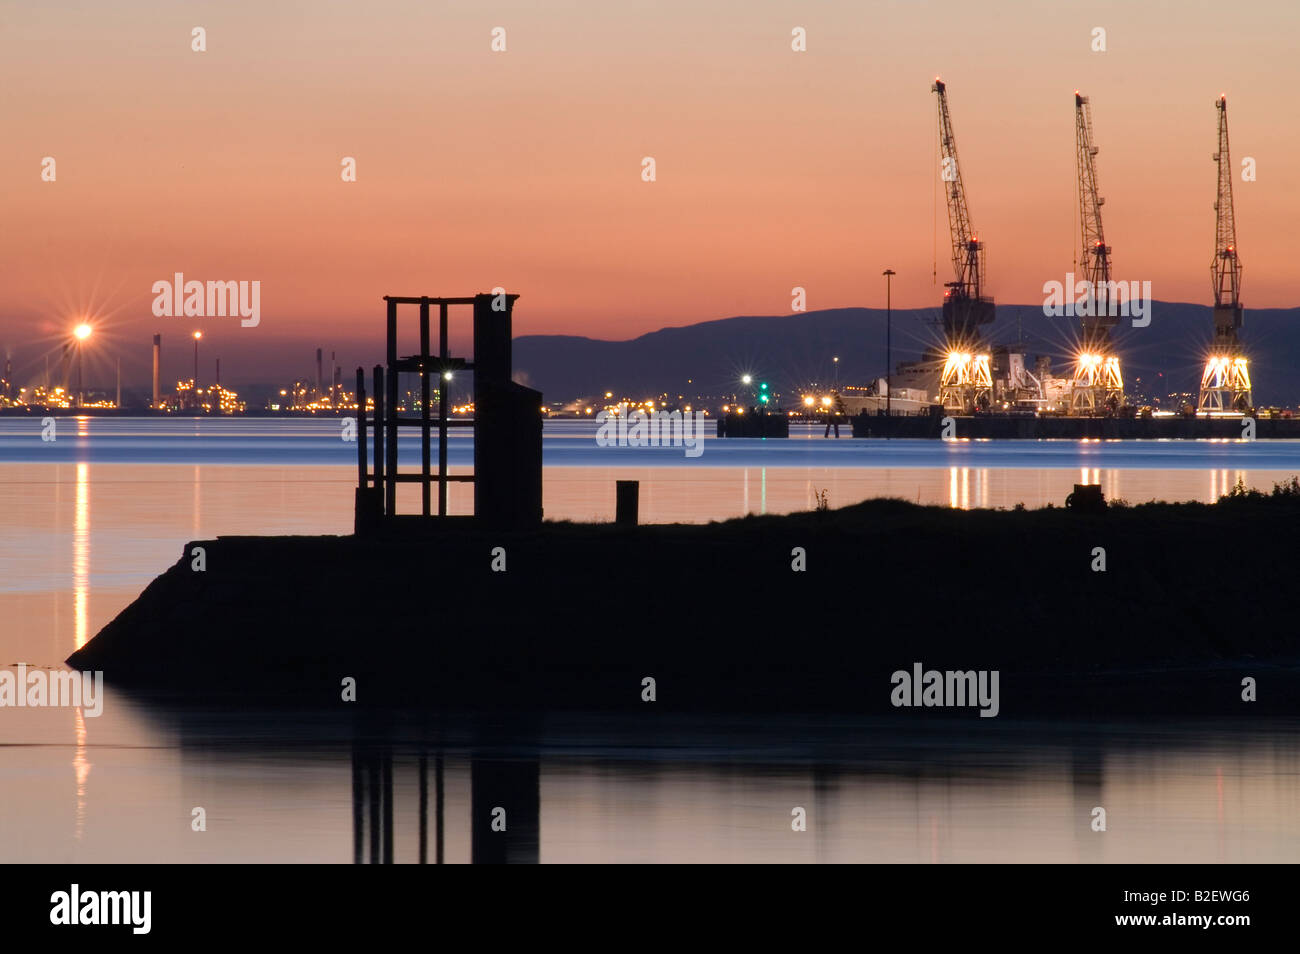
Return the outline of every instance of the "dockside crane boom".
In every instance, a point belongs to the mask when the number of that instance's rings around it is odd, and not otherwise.
[[[1242,265],[1238,254],[1232,184],[1233,169],[1230,154],[1225,94],[1215,101],[1218,131],[1217,150],[1213,157],[1217,167],[1216,218],[1216,239],[1215,254],[1210,268],[1214,295],[1214,336],[1212,348],[1204,370],[1198,403],[1198,412],[1246,411],[1252,406],[1251,387],[1247,360],[1242,351],[1237,332],[1243,325],[1243,310],[1240,299]]]
[[[995,306],[992,299],[984,295],[985,265],[983,245],[974,233],[953,130],[945,83],[937,77],[931,89],[937,94],[941,169],[940,174],[945,193],[950,229],[954,280],[947,283],[943,308],[943,326],[945,345],[940,383],[940,398],[945,408],[964,414],[988,408],[992,398],[992,375],[988,350],[981,338],[979,327],[995,320]]]
[[[946,91],[946,84],[937,78],[931,89],[938,97],[939,135],[941,166],[941,178],[944,183],[950,230],[954,281],[945,285],[955,294],[965,298],[978,299],[982,290],[983,268],[982,247],[974,234],[955,141]]]
[[[1071,401],[1072,410],[1077,413],[1093,413],[1116,410],[1123,402],[1123,386],[1118,356],[1113,353],[1109,331],[1118,321],[1117,302],[1112,300],[1113,293],[1111,248],[1105,241],[1101,210],[1105,200],[1099,194],[1096,158],[1099,149],[1094,143],[1093,127],[1089,98],[1075,91],[1076,148],[1082,248],[1080,261],[1089,290],[1084,301],[1078,303],[1082,324],[1081,350],[1076,362]]]
[[[1082,248],[1081,263],[1085,267],[1085,278],[1092,283],[1100,313],[1107,313],[1105,294],[1110,287],[1111,275],[1110,247],[1105,243],[1101,209],[1105,201],[1099,193],[1096,159],[1099,149],[1093,142],[1093,132],[1089,98],[1076,92],[1076,138]]]
[[[1237,252],[1237,248],[1232,183],[1233,168],[1231,163],[1226,106],[1226,96],[1221,96],[1215,103],[1218,114],[1218,150],[1213,157],[1217,165],[1216,226],[1216,253],[1211,268],[1216,307],[1238,308],[1242,267]]]

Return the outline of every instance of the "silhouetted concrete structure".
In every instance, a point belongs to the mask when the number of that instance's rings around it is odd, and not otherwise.
[[[518,296],[501,293],[459,298],[404,297],[387,296],[387,363],[373,368],[373,412],[367,417],[364,373],[358,368],[358,482],[355,526],[357,533],[367,533],[397,519],[397,485],[408,481],[421,484],[421,517],[434,516],[433,493],[437,487],[437,517],[448,518],[448,487],[451,482],[474,482],[474,518],[486,526],[516,527],[539,523],[542,518],[542,445],[541,394],[511,381],[511,321],[513,304]],[[449,353],[450,308],[471,305],[473,312],[473,363]],[[448,435],[456,427],[474,428],[474,473],[450,474],[448,466]],[[419,352],[398,357],[398,305],[416,305],[419,309]],[[465,372],[473,373],[474,419],[449,416],[449,391],[452,381]],[[399,471],[398,434],[402,426],[419,426],[421,435],[421,464],[419,473]],[[399,374],[418,375],[419,417],[400,413]],[[431,309],[438,309],[438,347],[431,349]],[[437,470],[433,470],[432,439],[435,429],[438,437]],[[432,413],[434,382],[437,388],[437,416]],[[367,447],[373,441],[373,469],[368,461]]]

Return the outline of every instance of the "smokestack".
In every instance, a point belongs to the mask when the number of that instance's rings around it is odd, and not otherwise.
[[[160,388],[160,349],[161,335],[156,333],[153,337],[152,393],[152,409],[158,409],[161,403]]]
[[[122,405],[121,398],[121,387],[120,364],[120,357],[118,357],[116,362],[117,366],[116,399],[115,407],[120,410]]]
[[[315,385],[316,395],[319,396],[322,394],[323,375],[322,358],[322,349],[318,348],[316,351],[316,376]]]
[[[219,356],[215,360],[215,386],[220,387],[220,374],[221,362]]]

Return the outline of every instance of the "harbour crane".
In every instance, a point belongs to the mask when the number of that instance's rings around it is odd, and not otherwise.
[[[1092,414],[1117,410],[1124,400],[1120,362],[1111,345],[1110,329],[1118,322],[1116,288],[1111,279],[1111,247],[1105,242],[1101,210],[1105,200],[1098,193],[1096,159],[1099,149],[1093,142],[1093,132],[1089,98],[1075,91],[1076,143],[1082,248],[1080,264],[1083,268],[1087,291],[1083,300],[1075,304],[1082,321],[1081,346],[1074,371],[1071,404],[1072,413]]]
[[[941,323],[946,344],[940,381],[940,399],[945,409],[963,414],[986,409],[991,405],[993,388],[989,351],[979,327],[994,321],[995,307],[993,299],[982,294],[985,272],[984,247],[974,232],[963,182],[944,83],[937,77],[931,91],[937,93],[941,173],[946,199],[951,236],[954,281],[946,283]]]
[[[1243,308],[1240,301],[1241,265],[1237,250],[1232,185],[1233,169],[1230,156],[1225,94],[1214,103],[1218,114],[1218,151],[1212,156],[1217,166],[1216,225],[1216,245],[1214,258],[1210,268],[1215,301],[1213,310],[1214,336],[1212,347],[1204,369],[1198,401],[1198,412],[1245,412],[1252,407],[1251,384],[1247,361],[1238,338],[1238,330],[1243,326]]]

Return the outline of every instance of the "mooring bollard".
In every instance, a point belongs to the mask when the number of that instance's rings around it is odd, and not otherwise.
[[[636,526],[638,522],[639,481],[618,480],[616,484],[616,524],[620,526]]]

